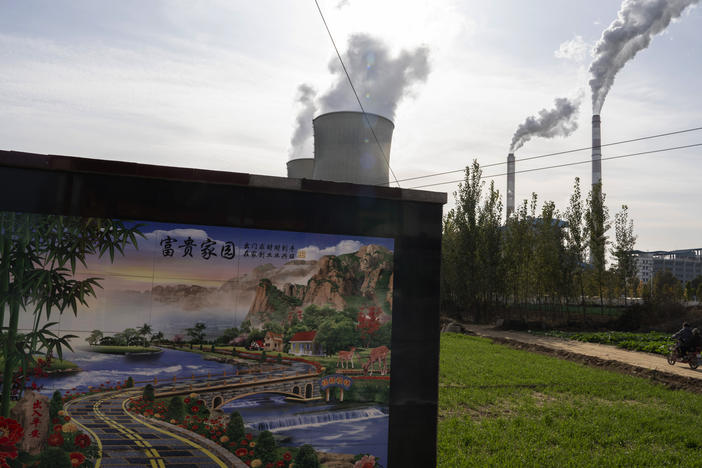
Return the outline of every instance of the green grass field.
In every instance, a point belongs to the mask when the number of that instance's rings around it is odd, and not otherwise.
[[[443,334],[441,343],[438,441],[438,466],[447,468],[487,466],[579,467],[680,466],[702,466],[702,395],[669,389],[644,379],[593,368],[539,354],[534,354],[491,343],[488,339],[454,334]]]

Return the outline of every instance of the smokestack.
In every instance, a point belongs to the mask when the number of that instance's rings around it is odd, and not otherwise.
[[[602,181],[601,160],[601,143],[600,116],[596,114],[592,116],[592,184],[594,185]]]
[[[513,153],[509,153],[507,161],[507,202],[506,206],[507,212],[508,219],[515,210],[515,158]]]
[[[388,119],[379,115],[357,112],[344,111],[322,114],[313,120],[314,140],[314,164],[313,179],[372,185],[387,185],[389,180],[389,163],[392,135],[395,125]],[[378,139],[376,143],[373,132]]]

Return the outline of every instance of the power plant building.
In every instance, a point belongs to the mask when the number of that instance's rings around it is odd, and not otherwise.
[[[670,251],[654,251],[650,252],[638,251],[633,252],[636,261],[637,275],[640,281],[647,283],[651,281],[657,272],[668,270],[679,280],[684,283],[691,281],[698,276],[702,276],[702,248]]]

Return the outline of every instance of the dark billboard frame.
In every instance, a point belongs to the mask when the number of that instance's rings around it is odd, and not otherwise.
[[[344,234],[393,238],[395,242],[393,312],[392,347],[393,353],[387,466],[436,467],[436,443],[439,347],[439,287],[442,207],[447,194],[394,188],[191,169],[9,151],[0,151],[0,210],[88,217],[130,219],[331,234]]]

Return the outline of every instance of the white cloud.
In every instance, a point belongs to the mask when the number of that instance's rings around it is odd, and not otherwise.
[[[169,236],[180,238],[185,238],[190,237],[194,240],[204,240],[208,238],[206,231],[199,229],[175,229],[171,230],[156,230],[145,234],[146,239],[160,239]]]
[[[299,250],[305,251],[305,260],[317,260],[323,256],[328,255],[336,255],[334,256],[357,252],[362,245],[361,242],[353,240],[342,240],[337,245],[328,247],[320,250],[319,247],[311,245]]]
[[[590,54],[591,46],[583,40],[582,36],[576,35],[573,39],[561,43],[558,49],[554,52],[554,56],[561,59],[572,60],[578,62],[585,60]]]

